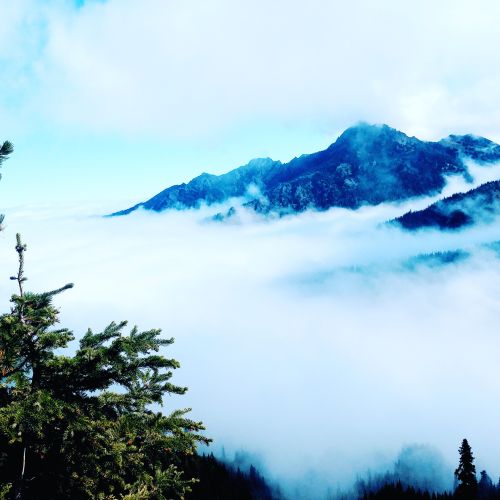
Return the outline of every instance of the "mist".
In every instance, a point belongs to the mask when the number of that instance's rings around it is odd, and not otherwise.
[[[16,270],[15,233],[20,232],[28,245],[25,268],[30,290],[43,291],[74,281],[75,288],[57,297],[62,323],[80,336],[89,328],[100,330],[113,320],[127,319],[142,329],[161,328],[165,337],[176,337],[166,354],[179,360],[182,366],[174,375],[174,383],[190,387],[186,396],[166,398],[164,410],[192,406],[192,417],[206,423],[206,434],[214,439],[213,451],[230,457],[241,449],[252,455],[270,480],[278,481],[293,498],[320,498],[328,492],[351,488],[357,478],[389,470],[405,450],[431,445],[442,469],[451,474],[440,487],[450,487],[460,441],[466,436],[477,458],[477,470],[485,468],[494,479],[500,474],[500,436],[498,432],[500,379],[498,375],[500,304],[500,261],[492,243],[499,239],[499,220],[455,232],[421,231],[409,233],[383,223],[409,210],[423,208],[436,197],[352,210],[334,209],[275,219],[243,217],[238,224],[206,223],[214,208],[156,214],[139,211],[126,217],[106,218],[95,215],[110,212],[109,207],[28,207],[6,210],[6,230],[0,234],[0,297],[5,311],[14,288],[8,278]],[[416,267],[405,264],[417,256],[462,249],[468,257],[444,264],[422,260]],[[441,197],[464,187],[459,179],[453,179]]]

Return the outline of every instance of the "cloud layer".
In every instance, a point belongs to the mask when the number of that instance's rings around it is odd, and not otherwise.
[[[86,208],[56,213],[53,207],[19,210],[7,214],[7,230],[0,234],[1,298],[5,310],[9,295],[8,278],[15,266],[14,232],[21,231],[29,247],[25,269],[33,290],[51,289],[73,280],[77,287],[58,298],[64,324],[80,335],[89,327],[100,329],[111,320],[127,319],[143,328],[160,327],[177,341],[169,352],[183,363],[174,381],[190,387],[189,395],[166,400],[166,409],[192,405],[194,417],[204,420],[217,450],[224,446],[228,454],[241,448],[257,455],[271,477],[284,481],[298,499],[301,491],[307,498],[353,482],[357,474],[389,467],[401,447],[414,443],[432,444],[442,453],[450,471],[457,460],[457,448],[463,436],[468,438],[478,459],[478,468],[486,468],[494,478],[500,473],[498,424],[500,383],[497,371],[500,348],[497,329],[500,318],[500,267],[495,252],[481,245],[498,239],[498,222],[457,233],[442,234],[430,231],[412,235],[381,226],[382,222],[424,202],[417,200],[408,204],[366,208],[355,211],[337,210],[272,221],[248,222],[239,225],[203,224],[206,212],[137,213],[121,218],[88,217]],[[413,255],[464,248],[473,254],[468,260],[442,266],[405,267],[403,263]]]
[[[205,137],[259,124],[293,127],[309,122],[316,129],[323,127],[331,134],[360,119],[387,123],[425,138],[467,131],[500,139],[498,127],[500,68],[496,54],[500,36],[496,27],[500,6],[493,0],[407,3],[394,0],[341,2],[322,0],[241,3],[224,0],[195,1],[129,0],[88,1],[79,9],[70,1],[55,0],[41,3],[34,0],[21,0],[3,7],[3,25],[0,29],[0,55],[5,71],[1,91],[1,115],[28,127],[35,116],[44,123],[96,132],[181,138]]]

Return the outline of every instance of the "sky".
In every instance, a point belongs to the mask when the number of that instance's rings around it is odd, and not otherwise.
[[[77,337],[89,327],[99,330],[112,320],[127,319],[145,329],[157,327],[177,339],[170,352],[182,362],[174,382],[191,388],[182,401],[168,399],[166,408],[192,406],[193,417],[203,420],[218,452],[243,449],[254,455],[266,473],[305,498],[322,498],[310,492],[351,484],[358,474],[389,467],[404,445],[434,446],[451,478],[461,440],[468,437],[479,462],[494,478],[500,475],[498,340],[500,276],[498,255],[487,245],[498,240],[499,220],[457,232],[408,234],[382,224],[410,209],[422,209],[437,198],[423,198],[351,211],[336,209],[274,220],[256,219],[248,212],[233,224],[207,224],[205,218],[223,208],[155,214],[138,211],[122,219],[97,217],[143,201],[170,185],[187,181],[203,172],[223,173],[260,156],[283,161],[328,147],[344,129],[360,121],[387,124],[424,140],[436,140],[453,133],[474,133],[500,142],[500,29],[500,3],[495,0],[454,1],[358,0],[263,1],[205,0],[0,0],[0,140],[12,140],[16,151],[2,167],[0,212],[6,215],[5,230],[0,233],[0,302],[7,305],[16,256],[12,245],[18,231],[28,243],[26,270],[31,290],[54,289],[71,280],[77,286],[58,298],[63,325],[74,329]],[[404,264],[415,255],[459,249],[469,251],[470,258],[441,267]],[[500,165],[484,167],[469,165],[476,184],[500,177]],[[469,189],[462,178],[450,178],[442,196]]]
[[[115,210],[147,199],[169,185],[187,181],[203,172],[219,174],[246,163],[252,158],[267,156],[283,161],[327,147],[346,128],[359,121],[385,123],[426,140],[435,140],[452,133],[476,133],[500,142],[499,114],[500,110],[500,61],[498,57],[500,4],[494,0],[422,2],[393,0],[340,2],[328,0],[295,1],[171,0],[1,0],[0,53],[0,138],[12,140],[17,151],[4,167],[0,193],[3,207],[12,207],[41,202],[110,202]]]

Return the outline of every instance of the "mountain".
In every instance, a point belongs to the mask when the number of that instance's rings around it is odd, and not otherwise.
[[[268,158],[255,159],[243,166],[218,176],[205,173],[187,183],[167,188],[149,200],[111,215],[125,215],[139,208],[157,211],[198,207],[202,204],[220,203],[234,197],[245,197],[248,206],[259,212],[276,211],[280,213],[299,212],[309,208],[324,210],[334,206],[350,208],[438,193],[445,186],[445,176],[455,174],[469,177],[463,159],[468,158],[484,163],[500,160],[500,146],[487,139],[470,135],[460,136],[453,135],[438,142],[425,142],[384,125],[359,124],[346,130],[333,144],[323,151],[298,157],[285,164]]]
[[[420,211],[409,212],[391,222],[409,230],[413,230],[428,227],[450,230],[458,229],[479,222],[491,222],[496,216],[500,215],[500,181],[493,181],[482,185],[465,193],[459,193],[439,201]]]

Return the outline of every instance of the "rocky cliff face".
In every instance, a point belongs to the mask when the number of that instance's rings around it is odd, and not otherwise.
[[[454,174],[469,176],[463,159],[470,158],[476,161],[486,163],[500,160],[500,146],[486,139],[469,135],[463,136],[451,136],[438,142],[424,142],[384,125],[373,125],[361,124],[346,130],[330,147],[323,151],[295,158],[286,164],[266,158],[253,160],[246,165],[219,176],[203,174],[188,183],[169,187],[149,200],[112,215],[125,215],[141,207],[148,210],[184,209],[222,202],[232,197],[247,197],[247,206],[261,212],[276,211],[280,213],[299,212],[309,208],[324,210],[334,206],[350,208],[356,208],[362,205],[400,200],[415,196],[437,193],[445,186],[445,176]]]

